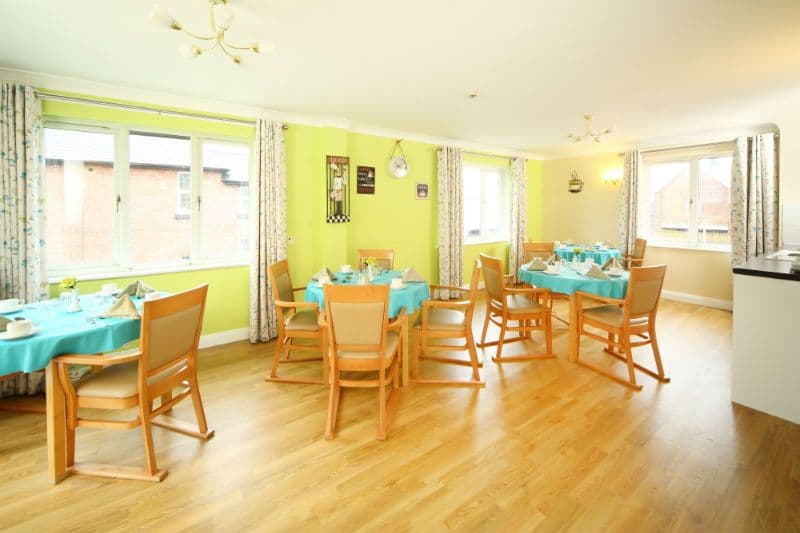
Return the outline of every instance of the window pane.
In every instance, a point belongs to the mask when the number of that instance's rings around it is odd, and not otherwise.
[[[45,210],[47,219],[45,239],[47,243],[48,263],[52,266],[62,266],[102,264],[107,265],[113,264],[115,215],[114,140],[113,135],[108,133],[96,133],[46,128],[44,137],[46,165],[45,172],[47,195]]]
[[[669,162],[649,165],[648,170],[649,209],[648,234],[651,239],[657,241],[690,242],[689,234],[690,168],[689,162]]]
[[[481,237],[481,173],[479,168],[470,166],[463,166],[464,221],[464,236],[469,239],[475,239]]]
[[[730,244],[730,194],[732,157],[728,156],[699,159],[698,204],[698,241],[703,244]]]
[[[246,256],[248,246],[248,225],[249,195],[248,182],[249,152],[248,146],[243,144],[204,142],[202,146],[202,160],[203,164],[202,181],[201,226],[200,234],[201,254],[204,258],[225,258]]]
[[[142,133],[130,133],[130,252],[132,265],[170,263],[190,258],[192,225],[191,218],[191,144],[189,138],[153,135]]]
[[[483,217],[484,229],[487,234],[500,235],[502,231],[502,214],[501,209],[502,201],[501,196],[502,188],[501,175],[493,171],[486,171],[484,174],[484,206]]]

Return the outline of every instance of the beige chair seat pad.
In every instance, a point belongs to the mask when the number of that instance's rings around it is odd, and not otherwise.
[[[379,359],[379,350],[365,351],[343,350],[338,350],[338,358],[343,359]],[[386,343],[386,358],[387,362],[391,361],[397,350],[399,339],[398,333],[394,331],[387,332]]]
[[[507,298],[507,309],[509,313],[516,314],[529,314],[540,313],[544,310],[543,306],[523,295],[512,295]]]
[[[317,312],[314,310],[304,310],[292,314],[287,317],[285,321],[285,329],[288,331],[318,331]]]
[[[453,330],[460,331],[465,328],[465,315],[464,311],[449,309],[431,308],[428,313],[428,329],[439,330]],[[421,328],[421,324],[416,327]]]
[[[109,398],[120,399],[129,398],[138,394],[138,362],[133,362],[107,367],[95,374],[90,374],[73,385],[78,396],[92,398]],[[178,364],[150,378],[147,384],[152,385],[165,377],[172,375],[186,367],[184,364]]]
[[[623,308],[612,304],[595,307],[582,310],[585,317],[604,324],[618,328],[622,328],[624,317],[624,312]],[[647,324],[649,318],[645,317],[634,318],[630,322],[630,326],[639,326]]]

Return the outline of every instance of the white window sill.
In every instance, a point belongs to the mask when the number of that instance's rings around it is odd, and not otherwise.
[[[464,241],[464,246],[480,245],[499,244],[509,244],[509,239],[488,239],[486,240],[476,240]]]
[[[51,273],[48,278],[48,283],[59,283],[64,276],[76,276],[78,281],[84,281],[99,280],[173,273],[219,269],[245,266],[249,266],[249,261],[243,260],[230,260],[224,262],[202,263],[145,267],[135,267],[128,269],[116,269],[108,267],[95,271],[70,271],[66,269]]]
[[[727,253],[731,253],[731,247],[728,245],[706,245],[682,243],[656,242],[648,241],[647,246],[654,248],[680,249],[684,250],[714,252]]]

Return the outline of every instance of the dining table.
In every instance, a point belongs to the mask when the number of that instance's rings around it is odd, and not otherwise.
[[[396,317],[405,309],[409,316],[422,308],[422,303],[430,298],[429,284],[425,281],[406,281],[402,288],[390,288],[388,315],[391,320]],[[304,301],[317,303],[324,310],[324,287],[316,280],[312,279],[306,286],[304,297]],[[395,270],[381,270],[367,283],[377,285],[390,285],[393,278],[403,278],[403,272]],[[330,282],[337,285],[357,286],[361,284],[361,277],[358,271],[346,273],[338,272],[335,279]],[[410,339],[406,338],[402,355],[402,372],[401,381],[403,386],[407,386],[409,382],[409,368],[410,360],[408,347]]]
[[[57,355],[70,354],[95,355],[117,350],[140,337],[140,318],[102,318],[98,316],[111,304],[110,299],[95,294],[80,297],[81,311],[68,312],[65,306],[52,300],[25,305],[16,312],[3,314],[8,319],[24,318],[32,321],[35,333],[24,338],[0,340],[0,376],[45,369],[46,388],[45,393],[47,435],[48,477],[50,482],[57,483],[66,476],[67,469],[66,460],[65,450],[66,428],[65,393],[57,377],[54,359]],[[143,299],[131,298],[137,308],[141,309]]]
[[[569,296],[569,330],[568,359],[573,362],[577,361],[577,350],[579,339],[579,333],[577,329],[577,299],[574,292],[580,291],[605,297],[617,299],[624,299],[627,293],[629,278],[629,272],[623,270],[618,276],[610,276],[608,280],[585,276],[582,270],[576,270],[568,266],[561,266],[558,273],[551,274],[541,270],[528,270],[529,263],[521,265],[517,275],[519,280],[537,287],[548,288],[553,292]]]
[[[577,257],[578,262],[583,262],[587,259],[591,259],[595,263],[602,266],[608,260],[614,258],[618,259],[622,257],[621,250],[614,248],[606,248],[598,246],[579,247],[573,246],[562,246],[554,249],[554,253],[565,261],[572,261]],[[576,248],[581,249],[580,253],[575,253]]]

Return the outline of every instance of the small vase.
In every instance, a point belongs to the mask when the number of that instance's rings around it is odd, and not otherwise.
[[[72,288],[72,294],[71,299],[69,305],[67,309],[68,312],[78,312],[82,310],[80,304],[79,296],[79,292],[77,288]]]

